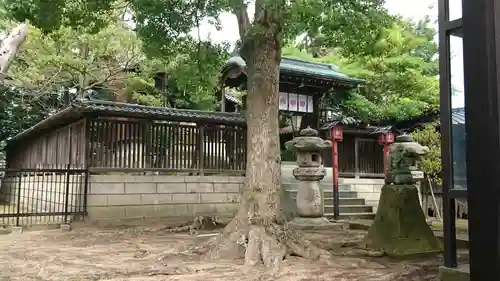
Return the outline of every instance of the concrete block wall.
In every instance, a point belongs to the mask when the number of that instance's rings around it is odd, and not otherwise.
[[[65,212],[66,195],[67,193],[68,207],[68,212],[74,212],[83,211],[83,206],[84,192],[83,188],[84,184],[84,175],[69,175],[69,187],[67,183],[67,175],[63,174],[46,173],[46,174],[31,175],[20,177],[3,177],[0,191],[2,201],[16,206],[19,199],[21,207],[20,212]]]
[[[244,177],[212,176],[167,176],[155,175],[151,176],[143,175],[92,175],[89,179],[89,189],[87,203],[88,219],[92,221],[107,220],[141,219],[158,218],[192,218],[197,215],[233,216],[238,209],[239,205],[240,192],[244,183]]]

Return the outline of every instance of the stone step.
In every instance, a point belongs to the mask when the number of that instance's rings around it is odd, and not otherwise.
[[[340,191],[339,194],[339,198],[357,198],[357,192],[353,191]],[[331,191],[324,190],[323,193],[324,198],[333,198],[333,191],[329,190]],[[291,193],[291,197],[294,198],[295,198],[297,191],[298,190],[288,190],[289,193]]]
[[[355,191],[339,191],[339,198],[358,198],[357,196],[357,192]],[[331,190],[324,190],[323,194],[324,198],[333,198],[333,191]]]
[[[339,211],[341,214],[362,213],[371,213],[373,212],[373,208],[372,206],[364,205],[340,205],[339,207]],[[334,206],[332,205],[325,205],[324,208],[324,212],[327,213],[333,213],[334,211]]]
[[[340,213],[339,215],[339,219],[342,220],[352,220],[367,219],[372,220],[375,218],[375,214],[373,212],[371,213]],[[333,219],[334,215],[333,212],[331,213],[326,213],[323,215],[329,219]]]
[[[365,199],[361,198],[339,198],[339,201],[340,205],[365,205]],[[324,200],[324,204],[327,205],[333,205],[334,198],[332,197],[325,197]]]
[[[282,183],[282,187],[286,190],[293,190],[297,189],[296,183]],[[321,183],[320,184],[321,188],[325,191],[333,190],[333,186],[332,183],[323,182]],[[339,184],[339,191],[350,191],[351,189],[351,185],[347,184]]]

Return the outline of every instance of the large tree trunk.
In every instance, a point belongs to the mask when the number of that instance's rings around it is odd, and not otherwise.
[[[213,254],[220,256],[236,255],[245,258],[245,265],[254,265],[262,262],[268,267],[276,269],[287,253],[315,259],[323,255],[328,256],[327,252],[320,250],[284,225],[280,218],[280,200],[281,172],[278,117],[279,109],[278,103],[279,73],[279,66],[281,55],[279,40],[270,27],[260,26],[251,30],[251,37],[246,40],[243,53],[248,67],[247,86],[247,99],[248,103],[246,112],[247,128],[248,154],[245,189],[242,196],[240,209],[235,217],[223,232]]]

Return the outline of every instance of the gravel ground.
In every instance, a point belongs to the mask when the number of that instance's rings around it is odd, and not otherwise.
[[[380,280],[436,280],[437,269],[442,263],[440,257],[428,258],[423,261],[396,261],[380,258],[348,256],[350,244],[363,235],[363,231],[345,231],[312,233],[310,237],[321,242],[335,254],[332,260],[327,264],[307,260],[296,257],[291,257],[285,260],[276,275],[272,275],[262,267],[246,268],[241,260],[208,260],[189,251],[195,245],[199,245],[211,238],[193,236],[183,233],[169,233],[153,227],[120,228],[108,229],[87,226],[67,232],[59,230],[30,231],[20,234],[0,235],[0,280],[45,281],[112,281],[125,280],[142,281],[165,280],[216,280],[220,281],[249,280],[284,280],[288,281],[325,280],[357,280],[361,281]]]

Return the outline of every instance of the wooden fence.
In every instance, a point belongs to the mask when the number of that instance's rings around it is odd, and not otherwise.
[[[230,171],[244,173],[246,161],[246,129],[241,126],[231,125],[176,123],[161,121],[134,121],[110,119],[97,119],[91,121],[90,133],[89,166],[92,171],[110,171],[114,170],[123,171],[138,170],[159,171],[211,173],[223,171]]]
[[[147,171],[162,172],[187,172],[191,174],[229,173],[236,174],[244,174],[246,163],[246,127],[239,125],[227,125],[208,123],[187,123],[155,120],[114,117],[89,117],[68,125],[57,128],[11,146],[7,152],[7,160],[10,168],[19,168],[30,169],[69,165],[73,167],[88,168],[90,172],[143,172]]]
[[[13,146],[11,146],[7,152],[7,161],[9,168],[17,169],[21,168],[30,169],[38,169],[58,167],[66,167],[68,164],[74,167],[84,167],[86,163],[85,149],[86,147],[85,130],[86,132],[85,119],[80,120],[80,121],[49,131],[35,138],[20,142]]]
[[[384,178],[383,150],[383,146],[379,145],[374,138],[361,137],[356,135],[344,134],[344,139],[338,143],[339,171],[339,175],[342,177],[355,177],[378,178]],[[323,157],[325,167],[331,167],[332,163],[331,159],[332,159],[331,151],[325,151]]]

